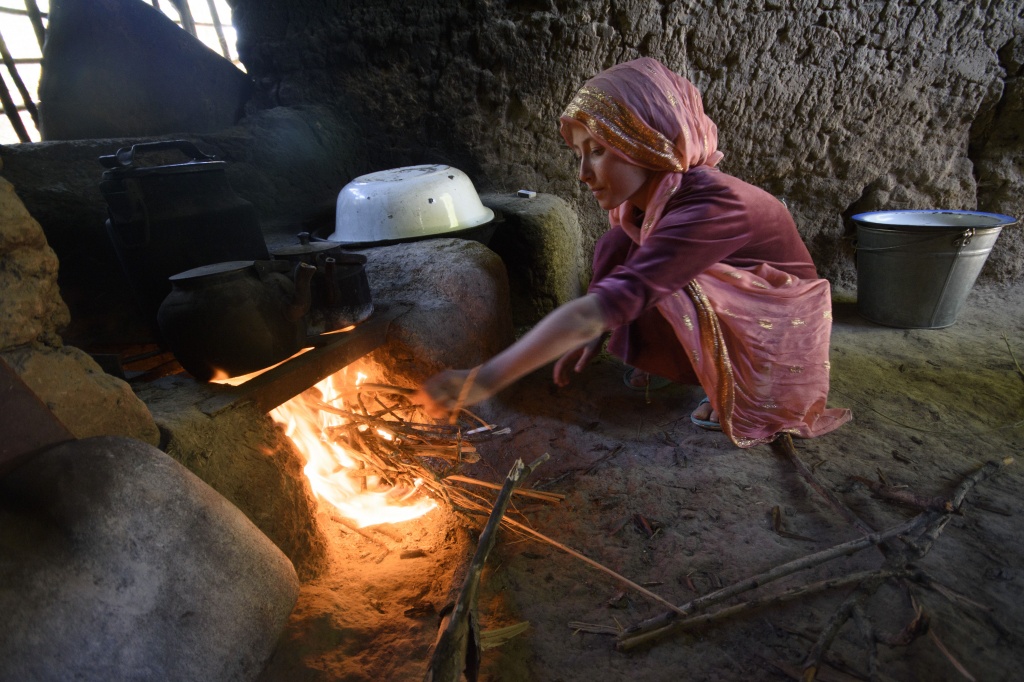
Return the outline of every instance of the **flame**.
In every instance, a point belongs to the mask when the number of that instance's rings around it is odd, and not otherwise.
[[[313,349],[312,345],[311,347],[304,347],[288,358],[272,365],[247,374],[232,377],[226,372],[220,368],[215,369],[213,377],[208,381],[212,383],[225,384],[235,386],[241,385],[252,379],[293,359]]]
[[[360,474],[363,464],[345,449],[325,436],[326,428],[347,424],[346,417],[321,411],[301,394],[269,412],[271,417],[284,427],[286,434],[304,455],[307,461],[304,470],[316,495],[337,509],[341,515],[355,522],[358,527],[405,521],[422,516],[436,507],[436,503],[428,497],[418,494],[422,481],[417,480],[413,487],[403,488],[387,487],[378,476]],[[348,372],[344,369],[318,383],[315,387],[323,396],[323,400],[343,409],[335,382],[341,386]],[[367,379],[366,375],[360,372],[357,376],[357,385]]]

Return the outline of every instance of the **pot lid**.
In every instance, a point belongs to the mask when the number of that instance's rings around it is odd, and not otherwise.
[[[340,249],[340,245],[336,242],[319,240],[317,241],[311,241],[310,232],[301,232],[297,235],[299,243],[271,249],[271,254],[276,257],[300,256],[307,255],[314,255],[329,251],[336,251]]]
[[[171,282],[181,282],[219,275],[235,273],[251,268],[255,265],[255,261],[250,260],[248,261],[230,261],[211,264],[201,266],[173,275],[168,278]]]

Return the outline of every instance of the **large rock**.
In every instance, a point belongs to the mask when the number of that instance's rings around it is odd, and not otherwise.
[[[305,581],[321,574],[327,566],[327,541],[317,519],[317,504],[303,469],[306,460],[266,413],[262,414],[249,407],[238,407],[209,416],[198,407],[209,395],[202,385],[183,375],[175,375],[139,387],[139,394],[155,417],[164,437],[164,450],[237,507],[289,557],[301,579]]]
[[[240,117],[251,90],[250,78],[225,58],[217,54],[150,5],[136,0],[57,0],[50,5],[39,90],[40,132],[44,140],[57,140],[156,135],[181,132],[202,133],[232,126]]]
[[[506,268],[497,254],[478,242],[464,239],[438,238],[361,250],[367,257],[366,271],[374,301],[409,305],[411,309],[392,323],[386,344],[368,357],[377,364],[373,371],[383,379],[400,385],[417,384],[442,369],[471,367],[484,361],[509,345],[513,339]]]
[[[531,326],[560,305],[580,296],[585,290],[588,277],[588,259],[583,249],[579,221],[575,213],[565,201],[553,195],[539,194],[530,198],[521,197],[516,194],[495,194],[484,194],[481,199],[489,207],[501,212],[503,216],[488,246],[500,255],[508,271],[512,318],[516,327]]]
[[[57,333],[69,320],[68,310],[60,296],[57,284],[58,261],[39,224],[29,213],[9,182],[0,177],[0,273],[0,291],[4,292],[0,300],[0,349],[25,344],[41,338],[54,339]]]
[[[0,480],[0,631],[0,678],[6,682],[76,680],[102,682],[113,680],[192,681],[239,681],[255,679],[269,657],[297,599],[299,584],[290,562],[242,513],[167,455],[138,441],[121,438],[96,438],[61,444],[36,456]]]

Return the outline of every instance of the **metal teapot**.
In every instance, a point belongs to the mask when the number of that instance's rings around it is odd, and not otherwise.
[[[171,276],[171,291],[159,307],[157,318],[162,335],[182,367],[197,379],[203,381],[244,375],[273,365],[288,358],[303,347],[306,338],[305,316],[310,306],[310,283],[317,268],[305,263],[292,264],[286,261],[231,261],[196,268]]]
[[[300,232],[297,236],[299,242],[270,250],[274,259],[300,263],[307,263],[316,267],[311,287],[312,304],[306,318],[307,335],[313,336],[345,329],[366,319],[373,311],[372,297],[365,268],[367,257],[361,254],[344,251],[338,243],[313,239],[309,232]]]

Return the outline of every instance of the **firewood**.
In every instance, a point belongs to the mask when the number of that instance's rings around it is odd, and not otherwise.
[[[513,494],[544,500],[544,501],[557,502],[564,500],[565,495],[530,489],[515,488]],[[502,486],[468,477],[454,474],[446,477],[446,480],[471,484],[493,489],[500,490]]]
[[[628,651],[669,634],[685,630],[702,629],[716,624],[720,622],[752,611],[818,594],[825,591],[837,589],[868,580],[883,580],[909,574],[906,570],[883,569],[875,569],[828,580],[824,580],[789,589],[779,594],[756,598],[724,608],[712,613],[701,614],[670,622],[659,628],[635,634],[630,634],[630,629],[620,632],[615,647],[620,651]]]
[[[499,528],[511,499],[512,491],[538,466],[550,457],[546,453],[528,466],[518,459],[508,475],[478,542],[478,546],[470,565],[460,594],[449,614],[443,619],[424,682],[460,682],[463,672],[471,682],[477,680],[481,651],[479,622],[476,613],[479,584],[485,561],[496,541]]]
[[[692,600],[680,606],[674,607],[672,612],[667,612],[627,628],[623,634],[624,638],[662,628],[668,625],[680,615],[688,616],[702,609],[802,570],[820,565],[841,556],[846,556],[890,538],[913,532],[923,526],[927,519],[923,514],[914,519],[879,533],[855,539],[783,564],[761,573]]]
[[[929,510],[944,512],[952,512],[951,503],[946,499],[941,497],[925,498],[905,488],[878,482],[858,476],[850,476],[849,479],[862,484],[878,497],[909,507],[924,511]]]

